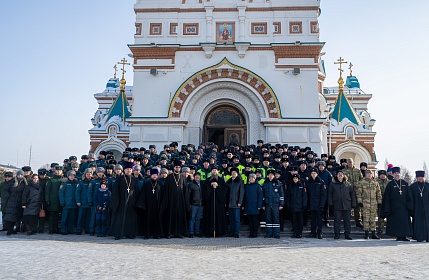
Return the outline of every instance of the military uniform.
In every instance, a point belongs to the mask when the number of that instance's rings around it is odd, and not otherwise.
[[[58,194],[59,189],[62,182],[62,175],[55,175],[49,179],[46,185],[45,192],[45,200],[48,206],[47,210],[49,213],[49,234],[55,233],[59,233],[58,226],[59,220],[60,204]],[[62,166],[56,166],[56,170],[62,170]]]
[[[360,169],[354,167],[350,168],[347,167],[343,169],[344,175],[347,176],[347,180],[352,186],[355,193],[356,193],[359,181],[363,179],[362,173]],[[357,227],[362,227],[362,210],[356,203],[356,207],[354,209],[354,216],[355,222]]]
[[[88,185],[87,194],[87,198],[88,204],[91,210],[89,211],[91,211],[90,215],[91,215],[89,227],[90,235],[94,235],[95,233],[95,220],[96,208],[93,202],[94,196],[96,191],[100,188],[100,184],[103,179],[107,178],[103,175],[104,176],[100,178],[98,177],[95,179],[91,180],[90,184]]]
[[[90,234],[90,227],[89,227],[91,216],[91,211],[88,202],[88,188],[91,181],[91,180],[86,178],[79,182],[75,192],[76,202],[77,203],[79,203],[78,216],[77,227],[76,231],[79,236],[81,234],[83,229],[84,229],[86,234]]]
[[[368,239],[369,237],[369,231],[372,231],[372,239],[379,239],[375,233],[376,227],[376,223],[377,207],[382,201],[382,197],[380,187],[376,180],[369,178],[365,178],[358,183],[357,191],[356,193],[358,205],[362,207],[363,219],[363,227],[365,231],[365,238]]]
[[[383,233],[385,229],[385,219],[381,217],[381,207],[378,207],[378,233]],[[377,181],[378,185],[379,184],[382,197],[383,197],[387,185],[390,181],[390,180],[386,178],[385,180],[378,178]]]
[[[76,179],[71,180],[69,175],[69,179],[61,184],[58,194],[61,206],[63,207],[62,211],[61,220],[61,234],[66,235],[64,234],[73,233],[74,220],[75,220],[77,204],[76,203],[76,190],[78,186],[78,180]],[[69,174],[73,174],[73,171],[69,171]]]

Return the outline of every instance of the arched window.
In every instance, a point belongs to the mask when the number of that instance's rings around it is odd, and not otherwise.
[[[226,107],[219,107],[221,108],[216,108],[216,110],[210,114],[208,120],[207,124],[210,125],[220,125],[224,126],[233,125],[241,125],[245,122],[244,121],[242,117],[238,111],[234,108]]]

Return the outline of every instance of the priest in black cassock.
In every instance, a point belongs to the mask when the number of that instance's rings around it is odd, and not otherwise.
[[[203,213],[205,229],[206,236],[209,237],[224,236],[227,232],[226,209],[226,200],[228,188],[223,178],[219,176],[218,172],[218,168],[215,164],[212,168],[210,177],[205,180],[204,185],[203,193],[204,199],[204,205],[205,205]]]
[[[187,181],[185,177],[180,174],[182,162],[178,160],[174,161],[173,173],[167,176],[164,187],[165,191],[164,201],[165,205],[165,231],[164,233],[167,238],[175,237],[176,238],[181,238],[187,235],[187,212],[190,209],[187,192]]]
[[[425,182],[425,171],[416,171],[416,182],[410,185],[410,194],[412,203],[411,212],[412,218],[413,238],[419,242],[425,241],[429,243],[429,183]]]
[[[162,218],[162,214],[164,210],[162,204],[164,193],[164,189],[161,183],[158,179],[158,174],[159,172],[157,168],[152,168],[150,171],[151,178],[145,181],[143,185],[142,190],[139,194],[137,206],[143,210],[143,215],[140,217],[143,223],[143,233],[144,239],[148,239],[150,237],[157,239],[163,237]]]
[[[138,194],[138,186],[137,179],[132,174],[133,162],[124,162],[124,174],[118,178],[117,178],[114,186],[112,190],[112,194],[110,204],[110,209],[112,210],[110,234],[114,236],[116,241],[117,240],[125,237],[133,240],[138,233],[138,215],[136,211],[136,205]]]
[[[411,222],[410,218],[411,204],[411,195],[409,194],[410,190],[408,183],[404,180],[400,179],[400,168],[395,166],[392,170],[393,174],[393,180],[388,183],[383,198],[382,209],[383,217],[387,217],[386,231],[386,235],[397,237],[396,241],[411,241],[406,237],[411,235]]]

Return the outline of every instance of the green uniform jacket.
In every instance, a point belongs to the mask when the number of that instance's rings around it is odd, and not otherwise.
[[[350,168],[346,167],[347,168],[343,169],[344,175],[348,176],[347,177],[347,180],[352,186],[355,191],[357,190],[357,188],[358,182],[362,180],[363,178],[362,172],[358,169],[354,167]]]
[[[386,189],[387,184],[391,181],[388,179],[382,180],[378,178],[377,181],[380,187],[381,192],[382,196],[383,196]]]
[[[368,208],[369,207],[377,207],[377,204],[381,204],[382,202],[382,196],[381,192],[380,187],[376,180],[367,178],[364,178],[363,180],[358,183],[356,195],[357,195],[357,202],[359,203],[363,203],[364,207]]]
[[[54,175],[55,176],[50,179],[49,179],[46,185],[45,192],[45,201],[47,202],[48,206],[47,210],[50,211],[60,211],[60,203],[58,193],[60,186],[62,182],[62,176]]]

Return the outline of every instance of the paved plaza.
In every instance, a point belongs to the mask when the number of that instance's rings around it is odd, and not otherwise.
[[[350,241],[327,238],[321,240],[304,238],[294,239],[283,235],[281,239],[250,238],[196,238],[145,240],[139,238],[132,240],[127,239],[116,241],[111,237],[99,238],[86,235],[59,235],[37,234],[29,237],[22,233],[7,237],[4,232],[0,232],[1,259],[0,264],[0,279],[7,279],[227,279],[372,279],[427,279],[429,260],[427,253],[429,249],[428,243],[407,242],[401,243],[392,239],[372,240],[355,239]]]

